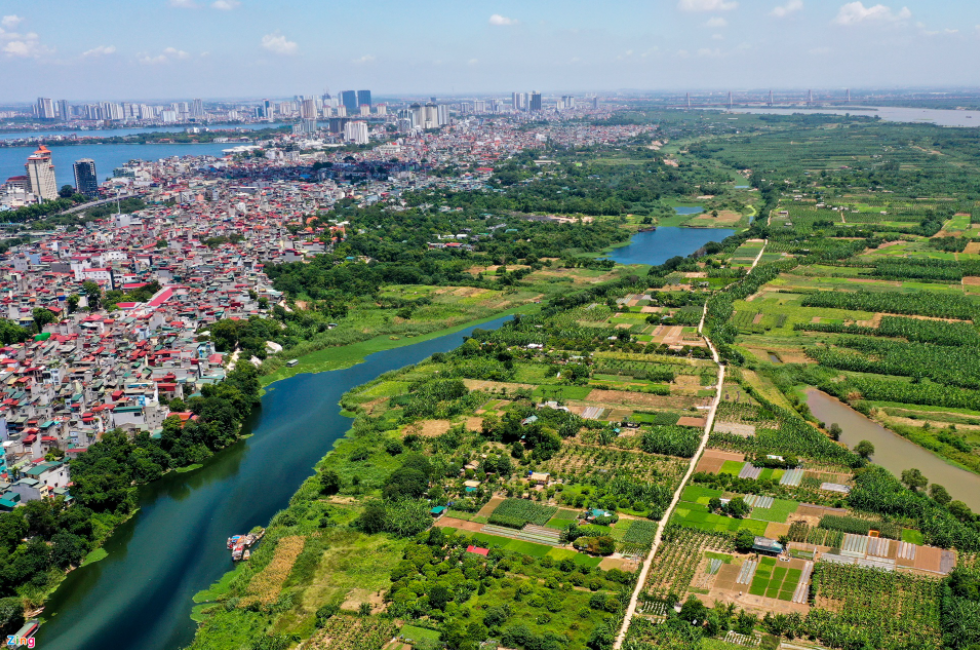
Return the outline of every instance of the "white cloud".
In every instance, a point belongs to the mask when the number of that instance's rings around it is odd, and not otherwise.
[[[351,61],[354,65],[355,64],[361,65],[370,63],[375,61],[375,56],[367,54]]]
[[[116,52],[116,47],[111,45],[109,46],[100,45],[83,53],[81,57],[85,58],[96,57],[112,54]]]
[[[816,56],[824,56],[830,54],[832,50],[828,47],[818,47],[809,50],[809,54]]]
[[[705,27],[714,28],[722,28],[728,26],[728,22],[725,18],[721,17],[713,17],[705,23]]]
[[[775,7],[772,11],[770,15],[781,18],[802,10],[804,6],[803,0],[790,0],[784,5]]]
[[[468,61],[468,65],[473,66],[478,64],[478,59],[474,58],[473,58]]]
[[[7,32],[0,28],[0,43],[3,43],[0,51],[9,57],[18,58],[39,58],[45,55],[52,54],[55,50],[40,43],[38,34],[31,32],[23,34],[12,32]]]
[[[179,59],[186,59],[191,56],[186,52],[172,47],[169,47],[164,49],[164,55],[172,58]]]
[[[515,25],[519,22],[517,20],[498,14],[493,14],[489,19],[489,24],[496,26],[508,26]]]
[[[169,0],[169,6],[177,8],[197,8],[198,6],[194,0]]]
[[[173,47],[166,47],[161,54],[155,56],[145,53],[138,54],[138,60],[141,64],[150,65],[164,64],[174,60],[186,60],[191,56],[186,52]]]
[[[678,6],[679,10],[690,12],[706,12],[729,11],[738,8],[738,2],[731,0],[680,0]]]
[[[298,48],[297,43],[289,40],[277,30],[277,31],[262,37],[261,42],[261,47],[273,53],[281,55],[291,55],[295,54]]]
[[[5,29],[15,29],[24,19],[16,15],[7,15],[0,19],[0,25]]]
[[[889,23],[907,19],[911,17],[911,12],[906,6],[896,13],[891,8],[881,4],[865,7],[860,0],[843,5],[833,22],[840,25],[848,26],[863,23]]]
[[[714,40],[724,40],[724,36],[721,34],[715,34],[710,37]]]
[[[233,10],[241,6],[241,2],[238,0],[216,0],[211,6],[215,9],[227,11]]]
[[[720,49],[716,48],[712,49],[708,48],[700,48],[697,53],[699,57],[712,58],[720,58],[722,55]]]

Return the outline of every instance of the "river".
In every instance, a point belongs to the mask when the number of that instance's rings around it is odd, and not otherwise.
[[[727,112],[738,113],[780,115],[805,114],[819,114],[843,116],[847,115],[856,116],[879,117],[884,121],[889,122],[933,124],[946,127],[980,127],[980,111],[908,108],[902,107],[866,107],[841,109],[792,107],[786,108],[734,108]]]
[[[629,244],[612,250],[605,258],[626,265],[637,264],[660,265],[672,257],[689,255],[710,242],[720,242],[736,232],[730,229],[718,229],[667,227],[659,227],[654,231],[640,232],[633,236]]]
[[[95,138],[132,135],[146,133],[171,132],[182,133],[192,125],[171,125],[167,126],[150,126],[111,128],[107,129],[69,130],[56,128],[35,130],[17,131],[0,131],[0,141],[27,138],[43,138],[57,136],[97,137]],[[278,122],[274,123],[219,124],[205,125],[197,125],[198,128],[214,131],[257,130],[272,128],[277,128],[288,125]]]
[[[190,644],[197,625],[190,619],[193,595],[211,584],[233,567],[225,542],[229,536],[267,523],[285,505],[315,465],[350,428],[350,420],[340,415],[339,400],[344,392],[382,374],[420,361],[436,352],[454,350],[475,327],[423,342],[373,354],[351,368],[317,374],[302,374],[273,384],[245,428],[252,435],[210,459],[203,468],[187,473],[172,473],[139,490],[140,511],[105,542],[108,558],[72,572],[49,602],[43,616],[48,620],[37,634],[38,646],[47,650],[174,650]],[[506,316],[476,327],[494,330],[512,317]]]
[[[975,512],[980,512],[980,475],[968,471],[952,465],[932,453],[862,415],[837,399],[813,387],[807,390],[807,402],[814,416],[828,425],[835,422],[843,429],[840,440],[852,449],[860,440],[867,440],[874,445],[875,453],[870,457],[874,463],[883,467],[899,478],[903,470],[917,468],[931,481],[944,485],[954,499],[964,502]]]
[[[222,156],[222,150],[238,146],[232,143],[209,143],[205,144],[119,144],[52,146],[52,161],[55,167],[57,186],[70,185],[75,186],[73,163],[81,158],[90,158],[96,162],[97,177],[102,181],[112,175],[113,171],[124,163],[134,159],[151,161],[174,156],[205,155]],[[26,159],[37,147],[1,147],[0,152],[0,185],[9,177],[27,174],[25,169]]]

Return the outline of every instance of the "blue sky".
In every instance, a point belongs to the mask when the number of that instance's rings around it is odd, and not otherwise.
[[[495,0],[433,0],[340,2],[327,0],[0,0],[0,103],[30,100],[40,95],[73,100],[250,97],[280,97],[370,87],[376,96],[388,94],[504,93],[512,90],[585,91],[780,88],[819,88],[977,85],[980,56],[980,3],[976,0],[883,0],[884,4],[839,0]]]

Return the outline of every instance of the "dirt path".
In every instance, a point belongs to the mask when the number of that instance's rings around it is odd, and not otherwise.
[[[638,598],[644,587],[655,556],[662,542],[664,529],[700,459],[705,450],[721,399],[726,366],[720,363],[720,356],[710,340],[703,332],[703,327],[707,308],[706,304],[697,330],[707,344],[718,367],[718,377],[717,384],[719,388],[708,412],[704,433],[697,451],[690,461],[688,468],[675,493],[669,506],[658,524],[657,530],[652,547],[647,556],[625,614],[622,625],[613,647],[614,650],[620,650],[625,640],[628,629],[636,610]]]

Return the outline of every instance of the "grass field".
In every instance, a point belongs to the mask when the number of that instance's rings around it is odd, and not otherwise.
[[[759,521],[782,523],[786,522],[789,516],[797,510],[799,503],[795,501],[775,499],[772,508],[753,508],[749,518]]]
[[[675,510],[671,521],[680,525],[711,532],[736,532],[745,528],[758,536],[764,535],[767,525],[766,521],[761,521],[749,519],[738,519],[709,513],[707,507],[695,503],[681,502]]]

